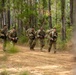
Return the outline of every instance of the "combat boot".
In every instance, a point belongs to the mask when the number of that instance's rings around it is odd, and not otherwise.
[[[54,51],[54,54],[56,54],[56,51]]]

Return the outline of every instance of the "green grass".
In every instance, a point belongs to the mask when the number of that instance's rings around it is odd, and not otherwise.
[[[5,70],[1,72],[0,75],[9,75],[9,73]]]
[[[6,51],[9,53],[18,53],[20,51],[15,47],[13,47],[9,49]]]
[[[12,43],[8,43],[7,46],[7,51],[5,52],[13,54],[16,53],[20,52],[19,51],[19,50],[15,45],[14,47]]]

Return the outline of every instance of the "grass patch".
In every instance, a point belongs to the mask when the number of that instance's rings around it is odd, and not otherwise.
[[[12,47],[8,49],[7,52],[10,53],[18,53],[19,51],[16,47]]]
[[[9,75],[9,73],[5,70],[6,71],[2,71],[0,74],[1,75]]]
[[[19,50],[15,45],[14,47],[12,43],[8,43],[7,46],[7,51],[5,52],[9,53],[13,53],[12,54],[20,52],[19,51]]]

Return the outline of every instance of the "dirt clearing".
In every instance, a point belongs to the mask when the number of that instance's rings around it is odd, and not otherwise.
[[[11,54],[5,53],[2,51],[2,47],[0,44],[0,72],[4,71],[5,69],[8,73],[9,72],[10,75],[17,75],[21,72],[27,71],[31,74],[29,75],[73,75],[73,68],[74,68],[73,66],[75,65],[75,61],[73,59],[73,55],[71,53],[67,52],[58,52],[57,54],[53,54],[52,52],[49,53],[45,51],[44,52],[40,52],[39,49],[37,49],[34,51],[30,51],[28,47],[23,47],[19,46],[21,47],[18,46],[19,50],[20,50],[19,52],[15,54]]]

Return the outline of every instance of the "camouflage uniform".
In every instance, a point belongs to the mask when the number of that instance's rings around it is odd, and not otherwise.
[[[5,24],[4,27],[1,31],[0,34],[0,38],[4,39],[3,40],[3,51],[6,51],[5,47],[6,49],[7,39],[7,26]]]
[[[54,29],[48,29],[46,32],[46,36],[45,36],[47,39],[47,43],[49,43],[49,35],[52,31]]]
[[[16,44],[18,40],[17,33],[17,32],[15,28],[14,27],[11,31],[10,29],[9,36],[10,41],[12,41],[14,47],[15,44],[15,42]]]
[[[33,28],[29,28],[31,29],[28,29],[28,31],[29,43],[30,49],[33,50],[36,44],[36,34],[34,29]]]
[[[57,35],[58,37],[57,32],[51,31],[49,34],[49,45],[48,52],[50,52],[53,44],[54,49],[54,53],[56,53],[56,47]]]
[[[45,31],[42,29],[39,30],[37,36],[38,34],[37,38],[38,37],[40,41],[40,48],[42,51],[43,46],[44,48],[45,43],[44,38],[45,40]]]

